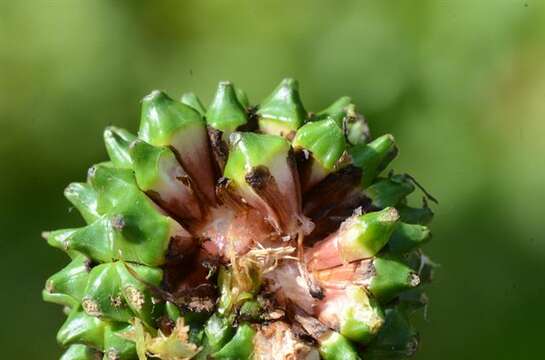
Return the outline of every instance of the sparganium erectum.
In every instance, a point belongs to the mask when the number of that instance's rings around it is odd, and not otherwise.
[[[343,97],[321,112],[310,113],[303,107],[296,80],[286,78],[262,104],[252,106],[244,92],[229,82],[221,82],[207,110],[193,93],[186,93],[177,101],[158,90],[143,98],[139,135],[114,127],[106,128],[104,139],[110,160],[90,168],[86,182],[69,184],[64,195],[82,215],[87,226],[43,233],[49,244],[66,252],[72,262],[48,279],[43,294],[44,300],[65,306],[67,317],[56,338],[66,350],[62,360],[159,358],[165,360],[206,359],[398,359],[415,353],[418,337],[409,320],[413,312],[427,305],[422,285],[430,281],[433,264],[419,248],[430,239],[429,223],[433,215],[425,199],[435,200],[424,191],[424,207],[409,207],[407,198],[419,185],[406,173],[381,175],[398,153],[392,134],[372,138],[365,120],[348,97]]]

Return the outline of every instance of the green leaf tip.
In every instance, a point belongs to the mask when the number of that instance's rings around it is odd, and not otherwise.
[[[63,354],[59,360],[98,360],[102,358],[102,353],[97,350],[85,345],[78,344],[74,344],[69,346],[68,348]]]
[[[343,222],[337,232],[320,241],[307,251],[307,266],[313,270],[317,270],[331,268],[345,263],[372,257],[376,255],[387,243],[396,227],[399,217],[397,210],[391,206],[382,210],[359,215],[354,215]]]
[[[97,207],[98,195],[94,188],[89,183],[72,183],[65,189],[64,193],[65,197],[76,207],[84,219],[88,224],[97,220],[100,216],[98,213]]]
[[[247,123],[247,116],[246,111],[239,101],[237,95],[234,85],[228,81],[223,81],[219,83],[215,96],[206,113],[206,120],[209,125],[227,135],[235,131],[241,126]]]
[[[191,92],[186,92],[181,96],[180,101],[182,103],[192,108],[198,112],[201,116],[205,116],[206,110],[200,99],[199,99],[195,93]]]
[[[351,342],[346,338],[342,335],[336,332],[331,332],[327,337],[320,342],[319,346],[319,350],[320,354],[324,360],[361,360],[355,348]]]
[[[232,339],[228,342],[217,352],[213,354],[213,358],[217,359],[234,360],[250,360],[253,352],[253,339],[255,335],[255,331],[249,324],[242,324],[237,329],[235,334]]]
[[[394,138],[390,133],[379,137],[367,144],[360,144],[353,147],[349,150],[354,165],[362,169],[363,173],[362,180],[362,187],[365,188],[369,186],[374,180],[389,164],[397,155],[398,151]]]
[[[364,190],[364,194],[371,199],[374,206],[381,208],[396,206],[400,204],[404,201],[405,197],[412,193],[416,189],[410,178],[402,174],[398,174],[390,176],[387,178],[380,179]]]
[[[104,134],[104,139],[108,155],[115,166],[121,168],[132,168],[132,160],[129,154],[129,146],[136,138],[136,136],[123,129],[110,126],[105,129]]]
[[[140,125],[138,134],[141,139],[155,145],[159,146],[174,145],[176,142],[176,137],[192,128],[204,126],[204,121],[201,115],[194,109],[180,102],[175,101],[162,91],[156,90],[145,97],[142,101],[142,109]]]
[[[335,166],[342,155],[346,148],[345,138],[342,130],[332,118],[308,123],[299,128],[292,142],[294,148],[301,148],[306,149],[311,152],[313,156],[328,173],[334,170]]]
[[[258,121],[260,130],[265,133],[283,136],[290,138],[296,130],[304,124],[308,117],[308,115],[301,101],[299,91],[299,85],[297,81],[290,78],[286,78],[281,82],[269,97],[264,100],[259,107],[257,114],[260,117]]]

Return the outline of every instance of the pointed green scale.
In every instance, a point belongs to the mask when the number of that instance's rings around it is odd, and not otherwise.
[[[84,345],[78,344],[70,345],[60,358],[60,360],[98,360],[102,358],[102,353],[91,347]]]
[[[112,227],[112,219],[106,218],[102,218],[85,227],[77,229],[69,229],[50,232],[47,239],[49,244],[67,252],[76,251],[80,252],[88,256],[95,261],[105,262],[111,261],[118,255],[114,253],[114,242],[118,242],[119,235]]]
[[[351,218],[345,225],[341,225],[341,234],[338,242],[341,254],[344,261],[348,262],[371,257],[377,254],[387,243],[396,227],[399,216],[397,212],[394,208],[389,207],[381,211],[372,212]]]
[[[85,312],[89,315],[96,316],[114,321],[127,322],[136,316],[150,326],[154,324],[158,311],[163,307],[153,299],[148,286],[159,286],[162,279],[162,271],[156,268],[152,268],[141,265],[129,264],[122,262],[99,264],[91,272],[82,303]]]
[[[132,360],[137,358],[135,343],[125,338],[124,335],[133,331],[133,326],[128,324],[118,323],[114,323],[105,328],[104,339],[104,346],[103,350],[104,354],[104,360]]]
[[[138,133],[140,138],[154,145],[161,146],[173,145],[175,142],[175,138],[179,133],[189,131],[193,128],[202,128],[204,125],[204,121],[201,115],[191,107],[180,102],[175,101],[162,91],[155,90],[145,97],[142,101],[142,110],[140,128]]]
[[[97,211],[97,194],[90,184],[84,183],[72,183],[65,189],[64,193],[65,197],[71,202],[74,207],[76,207],[86,222],[90,223],[97,220],[100,216]]]
[[[299,221],[304,221],[301,214],[301,209],[299,185],[297,179],[298,175],[290,156],[291,145],[287,140],[279,136],[274,135],[236,132],[230,136],[230,153],[224,171],[224,176],[229,179],[240,194],[249,204],[259,210],[278,231],[287,234],[292,234],[298,231],[300,225]]]
[[[78,251],[99,262],[108,262],[119,259],[135,262],[150,266],[158,266],[164,264],[166,253],[171,237],[179,235],[186,236],[185,230],[172,219],[159,213],[155,205],[144,195],[140,193],[134,193],[124,203],[120,204],[112,211],[95,222],[83,228],[75,229],[57,230],[47,234],[48,244],[68,252]]]
[[[42,235],[46,240],[49,245],[55,248],[62,250],[66,252],[77,253],[70,250],[69,247],[70,243],[69,242],[70,237],[76,233],[80,229],[74,228],[72,229],[61,229],[42,233]]]
[[[367,287],[370,292],[382,303],[386,303],[405,290],[413,288],[420,284],[420,279],[413,269],[406,265],[399,259],[393,256],[379,256],[373,259],[373,265],[375,273],[369,280]]]
[[[389,252],[397,254],[407,253],[423,245],[429,241],[431,237],[431,232],[426,226],[415,224],[400,223],[394,232],[387,246]]]
[[[407,206],[407,197],[418,184],[408,174],[377,178],[398,152],[392,136],[387,134],[367,144],[370,135],[365,118],[357,110],[349,97],[343,97],[310,118],[300,99],[297,81],[286,78],[255,111],[260,134],[239,133],[236,130],[249,121],[248,113],[253,113],[246,93],[229,83],[221,83],[211,108],[207,110],[193,93],[184,94],[178,102],[156,90],[143,99],[139,139],[124,129],[107,127],[104,136],[109,162],[98,164],[89,171],[87,183],[71,183],[64,195],[77,208],[88,225],[77,229],[63,229],[43,234],[50,245],[62,249],[73,259],[69,265],[49,278],[43,293],[44,300],[64,305],[69,317],[57,335],[60,344],[69,347],[61,359],[65,360],[129,360],[147,356],[141,347],[137,356],[134,341],[129,340],[140,323],[142,340],[145,331],[154,337],[169,322],[184,316],[190,341],[203,347],[195,359],[252,359],[255,328],[244,321],[257,317],[259,307],[251,291],[237,293],[231,287],[222,293],[217,311],[209,318],[210,313],[181,312],[177,305],[153,297],[157,290],[164,287],[161,268],[173,239],[179,252],[181,237],[192,243],[191,235],[167,213],[187,224],[216,205],[215,184],[219,175],[228,179],[220,184],[234,191],[261,213],[283,239],[302,232],[308,235],[312,230],[301,215],[301,191],[305,192],[305,168],[297,171],[291,149],[304,149],[312,154],[312,161],[305,162],[323,177],[336,170],[343,153],[348,150],[355,165],[363,170],[361,194],[372,200],[371,212],[362,215],[360,210],[304,253],[310,271],[331,271],[330,287],[324,288],[325,299],[315,301],[331,301],[328,291],[338,291],[343,302],[330,304],[332,313],[340,316],[333,327],[337,332],[319,326],[314,333],[305,327],[317,341],[322,359],[395,359],[411,355],[415,350],[417,337],[408,321],[408,314],[426,305],[421,285],[430,281],[434,265],[418,248],[431,238],[427,225],[433,214],[426,204],[421,209]],[[160,199],[176,201],[185,207],[195,201],[199,210],[186,217],[174,211]],[[385,318],[379,304],[394,306],[386,309]],[[208,136],[207,122],[218,130],[209,129],[213,139]],[[334,286],[336,281],[344,281],[343,289]],[[229,138],[229,154],[223,143]],[[224,174],[216,173],[216,168],[225,169]]]
[[[161,173],[161,163],[167,163],[168,168],[174,168],[177,161],[173,152],[168,147],[159,147],[151,145],[141,140],[137,140],[131,144],[130,154],[134,161],[135,178],[140,189],[144,191],[148,191],[156,188],[165,174]]]
[[[208,125],[223,132],[225,140],[226,138],[239,127],[247,123],[247,115],[245,110],[237,98],[237,93],[233,84],[227,81],[223,81],[219,83],[215,96],[206,113],[206,120]]]
[[[55,303],[73,308],[78,307],[80,303],[88,280],[90,268],[89,260],[85,255],[78,254],[67,266],[57,273],[51,276],[46,282],[46,286],[42,293],[44,301]]]
[[[327,117],[328,116],[334,116],[335,114],[344,113],[346,112],[346,108],[351,104],[352,104],[352,99],[348,96],[344,96],[338,99],[325,109],[315,114],[319,117],[323,116]]]
[[[349,150],[354,165],[362,169],[362,187],[365,188],[369,186],[380,172],[386,168],[390,162],[394,159],[398,151],[393,136],[389,134],[387,134],[378,138],[367,144],[356,145]]]
[[[213,359],[236,360],[249,360],[253,352],[253,339],[256,332],[249,324],[242,324],[238,326],[235,334],[230,341],[225,344],[219,351],[213,354]]]
[[[346,149],[346,144],[344,134],[342,130],[332,118],[308,123],[299,128],[292,142],[293,148],[301,148],[309,150],[315,158],[324,169],[326,174],[333,171],[336,164]]]
[[[432,221],[434,214],[430,208],[426,204],[421,208],[416,208],[405,205],[401,205],[397,207],[399,212],[401,221],[406,223],[413,224],[427,225]]]
[[[89,176],[89,182],[97,192],[97,211],[104,215],[96,221],[85,227],[77,229],[58,230],[47,234],[49,244],[68,252],[73,251],[78,251],[88,256],[95,261],[104,262],[120,259],[155,266],[163,264],[165,260],[165,256],[171,237],[178,235],[187,235],[184,229],[171,218],[162,214],[155,204],[137,188],[132,170],[114,168],[107,164],[100,164],[93,167]]]
[[[243,187],[247,186],[244,176],[253,168],[261,165],[269,167],[279,159],[286,159],[290,148],[290,143],[283,138],[278,136],[272,135],[249,133],[235,133],[230,138],[231,148],[224,172],[224,176],[235,181],[239,186]]]
[[[180,309],[173,303],[169,301],[168,300],[165,304],[165,310],[168,317],[171,321],[176,321],[181,315]]]
[[[234,336],[235,330],[232,325],[230,321],[223,317],[217,314],[213,314],[207,322],[204,330],[206,337],[206,341],[210,352],[214,353],[218,351]]]
[[[238,87],[235,87],[235,91],[238,102],[246,109],[250,107],[250,102],[248,97],[245,91]]]
[[[373,257],[386,245],[397,226],[399,216],[395,208],[390,207],[381,211],[371,212],[359,215],[354,215],[343,222],[337,231],[324,239],[318,242],[311,248],[306,251],[306,255],[307,267],[312,271],[332,268],[350,262]]]
[[[278,86],[269,97],[262,102],[257,112],[259,119],[258,121],[260,130],[264,133],[288,137],[306,122],[308,115],[300,98],[298,81],[286,77]]]
[[[107,263],[95,266],[91,272],[82,302],[82,306],[84,310],[88,315],[110,320],[115,321],[127,322],[132,318],[132,313],[127,304],[120,290],[121,284],[114,263]]]
[[[135,264],[130,264],[122,262],[115,263],[120,281],[122,294],[133,313],[145,323],[149,325],[153,324],[159,314],[163,312],[164,304],[153,296],[150,287],[160,287],[163,276],[163,272],[160,268],[156,268]]]
[[[384,322],[383,313],[380,307],[372,297],[368,296],[364,289],[358,286],[349,286],[344,291],[349,303],[336,309],[339,313],[340,325],[338,330],[343,336],[352,341],[364,344],[369,342],[376,334],[379,330]]]
[[[127,130],[111,126],[105,129],[104,134],[104,139],[107,152],[112,162],[116,167],[132,169],[132,160],[129,154],[129,146],[136,138],[136,136],[132,134]]]
[[[141,140],[137,140],[131,144],[130,153],[133,159],[135,175],[138,186],[144,191],[165,209],[170,211],[178,217],[184,219],[199,219],[202,215],[199,203],[199,199],[193,190],[188,176],[177,160],[174,153],[168,147],[159,147],[151,145]]]
[[[321,357],[325,360],[362,360],[358,355],[356,350],[349,340],[340,334],[332,331],[324,339],[320,340],[319,349]]]
[[[232,271],[227,270],[226,266],[221,266],[218,271],[217,284],[219,292],[219,296],[218,301],[217,310],[220,316],[226,316],[230,315],[235,304],[235,300],[232,295],[231,286],[233,276],[232,275]]]
[[[57,340],[60,345],[66,346],[78,343],[101,349],[104,347],[104,334],[107,323],[96,317],[90,316],[81,310],[75,309],[69,315],[67,319],[60,329],[57,334]]]
[[[346,109],[352,102],[352,98],[345,96],[340,98],[333,103],[325,109],[317,113],[313,116],[313,120],[321,120],[329,118],[333,119],[339,126],[342,126],[343,119],[346,115]]]
[[[399,205],[405,198],[415,190],[415,186],[407,176],[403,175],[393,175],[388,178],[380,179],[363,191],[365,195],[372,200],[372,204],[378,208],[382,208]]]
[[[395,360],[410,357],[416,352],[418,345],[418,335],[410,323],[408,316],[398,307],[394,307],[385,309],[385,321],[384,325],[373,342],[368,345],[362,355],[365,359],[376,360]]]
[[[204,116],[206,112],[206,110],[200,99],[196,96],[196,94],[192,92],[187,92],[182,95],[180,99],[180,102],[190,107],[195,110],[202,116]]]
[[[143,99],[142,106],[142,113],[139,134],[141,139],[155,146],[167,146],[171,147],[180,163],[209,202],[215,205],[215,177],[205,120],[199,112],[188,106],[172,99],[162,92],[154,91]]]
[[[102,215],[107,213],[121,204],[127,201],[137,193],[140,192],[136,184],[133,171],[132,170],[113,167],[111,163],[102,163],[93,166],[89,169],[87,182],[94,188],[97,193],[97,212]]]

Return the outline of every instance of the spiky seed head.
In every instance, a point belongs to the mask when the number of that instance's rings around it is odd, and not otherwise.
[[[104,131],[104,140],[110,161],[91,166],[86,182],[69,184],[64,195],[82,215],[87,225],[77,228],[50,231],[43,234],[49,244],[69,254],[70,263],[47,280],[42,295],[44,300],[62,305],[68,317],[57,334],[58,343],[68,348],[61,360],[142,359],[150,356],[164,360],[188,358],[243,359],[274,353],[278,358],[321,357],[326,360],[408,356],[416,350],[417,338],[408,318],[428,303],[421,284],[430,282],[435,265],[419,248],[431,239],[428,224],[433,215],[425,199],[436,200],[409,174],[384,173],[398,152],[393,136],[388,134],[371,139],[368,124],[349,97],[342,97],[320,112],[308,114],[302,102],[297,81],[285,78],[268,98],[253,106],[244,91],[230,82],[220,82],[212,103],[206,108],[194,93],[186,93],[177,101],[157,89],[144,97],[138,136],[112,125]],[[423,206],[413,207],[406,198],[418,188],[425,194]],[[309,344],[294,334],[314,338]]]

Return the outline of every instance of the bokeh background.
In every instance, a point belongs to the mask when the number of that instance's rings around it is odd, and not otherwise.
[[[422,342],[416,359],[542,359],[545,311],[545,2],[536,0],[322,1],[222,1],[218,0],[172,1],[0,1],[0,311],[3,323],[0,329],[1,359],[54,359],[60,355],[54,336],[63,319],[59,306],[42,303],[40,293],[46,278],[66,263],[66,257],[40,239],[40,231],[82,224],[61,194],[67,183],[84,180],[88,166],[106,158],[101,131],[109,123],[135,130],[139,116],[139,100],[153,88],[165,89],[174,97],[191,88],[209,102],[219,80],[228,79],[247,90],[254,103],[265,96],[286,75],[300,79],[302,95],[308,109],[319,110],[340,95],[351,95],[369,120],[374,134],[393,133],[402,149],[393,169],[411,173],[440,200],[433,226],[434,238],[426,249],[441,266],[430,292],[429,320],[420,323]]]

